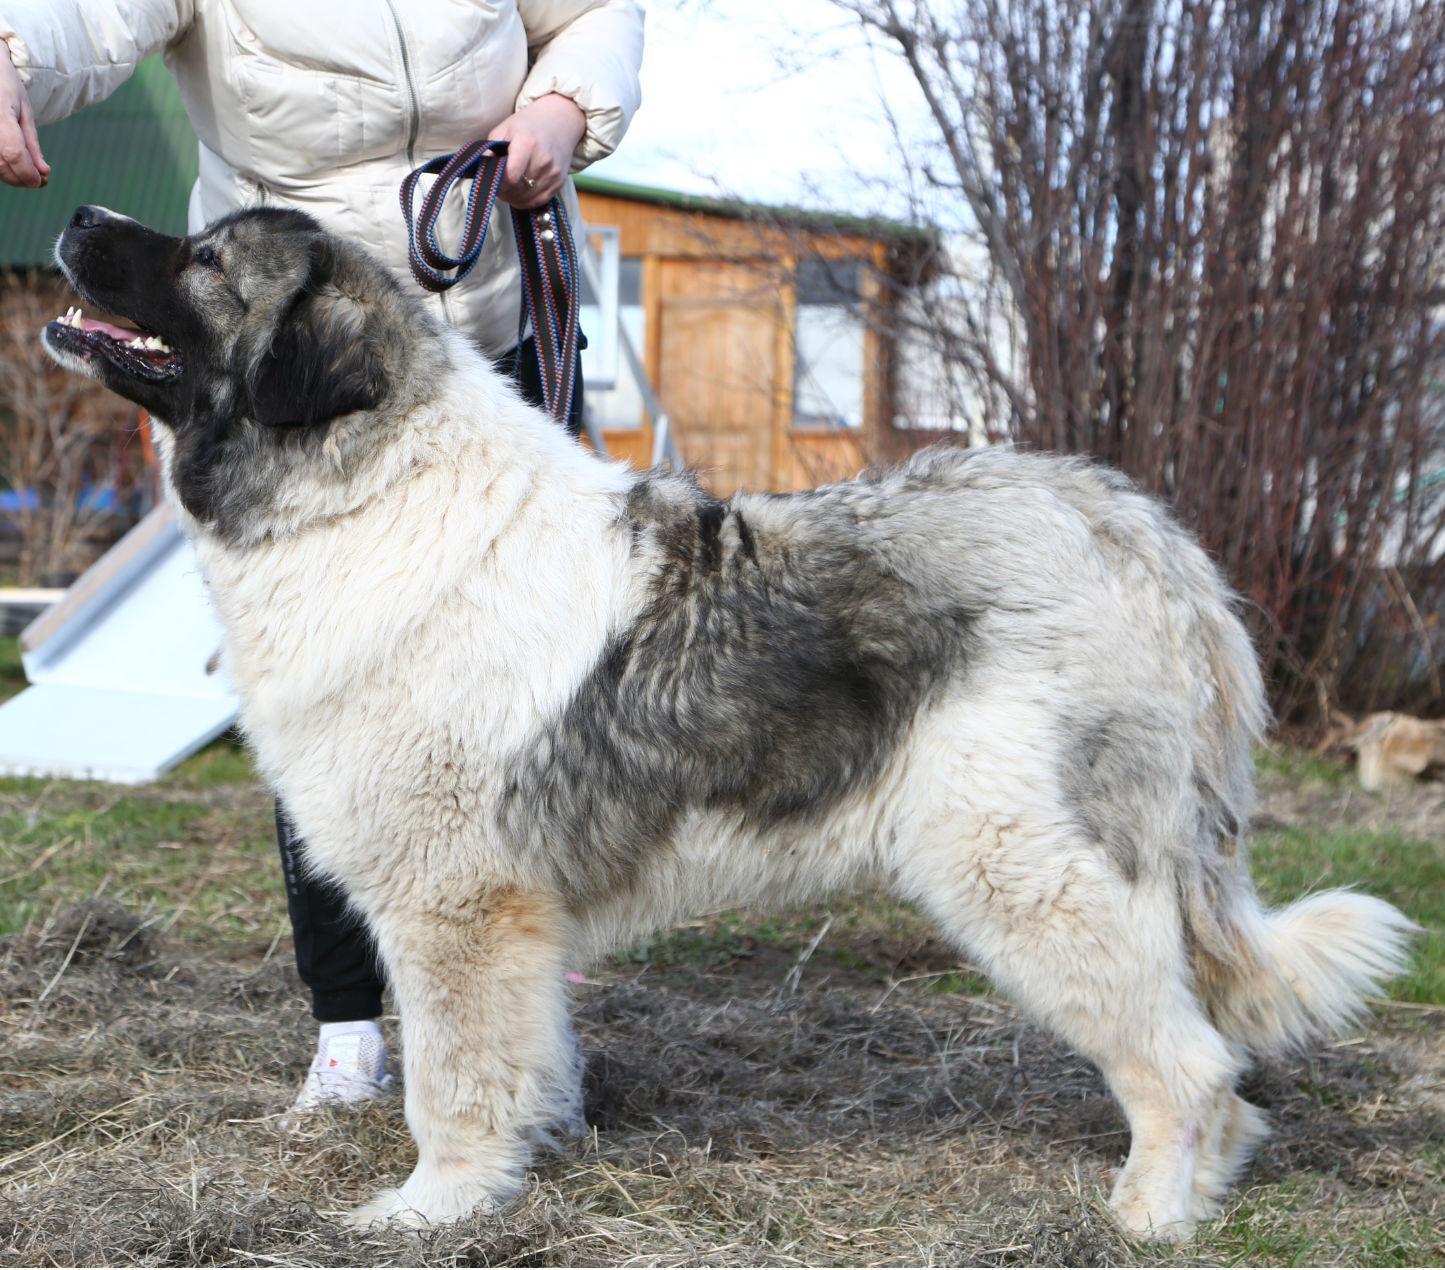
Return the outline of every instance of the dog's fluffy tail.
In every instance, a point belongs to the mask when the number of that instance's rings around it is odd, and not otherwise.
[[[1198,549],[1174,554],[1194,571],[1189,593],[1198,597],[1194,665],[1208,669],[1195,691],[1207,704],[1194,743],[1195,787],[1207,795],[1198,823],[1210,828],[1193,859],[1195,876],[1178,879],[1198,990],[1215,1025],[1228,1038],[1255,1052],[1283,1052],[1343,1030],[1364,1013],[1366,998],[1380,993],[1383,983],[1406,969],[1409,938],[1419,928],[1388,902],[1350,890],[1330,890],[1303,897],[1277,910],[1264,908],[1249,876],[1242,828],[1249,823],[1254,780],[1253,748],[1262,739],[1268,714],[1263,683],[1250,641],[1218,576]]]
[[[1228,1037],[1257,1052],[1284,1052],[1319,1037],[1338,1034],[1365,1012],[1365,997],[1379,994],[1382,983],[1406,970],[1408,941],[1419,928],[1388,902],[1345,889],[1310,894],[1279,910],[1264,910],[1253,894],[1239,895],[1230,917],[1232,954],[1226,964],[1213,960],[1208,972],[1200,974],[1200,985],[1216,1026]]]

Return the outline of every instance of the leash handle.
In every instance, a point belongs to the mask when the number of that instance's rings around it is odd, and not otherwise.
[[[400,203],[407,226],[409,263],[415,280],[430,293],[444,292],[469,274],[479,259],[506,168],[508,145],[504,140],[474,141],[453,153],[430,160],[409,173],[400,186]],[[566,426],[576,389],[580,275],[574,241],[562,202],[556,196],[540,209],[511,209],[523,287],[524,314],[530,316],[539,362],[545,408]],[[443,205],[458,181],[471,179],[458,255],[448,255],[437,238],[437,225]],[[420,216],[413,215],[415,188],[422,175],[438,176],[422,201]]]

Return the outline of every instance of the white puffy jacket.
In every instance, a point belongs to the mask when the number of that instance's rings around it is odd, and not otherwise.
[[[634,0],[197,0],[0,0],[0,30],[42,124],[64,117],[114,92],[144,57],[163,49],[200,142],[200,170],[188,213],[192,230],[238,207],[267,202],[299,208],[378,254],[410,288],[406,232],[398,204],[398,183],[413,166],[482,136],[521,106],[553,91],[571,98],[587,115],[587,131],[574,159],[574,172],[613,151],[638,105],[643,16]],[[431,302],[495,356],[516,344],[521,292],[509,215],[498,207],[479,266],[456,288]],[[451,199],[441,228],[444,245],[457,242],[462,196]],[[564,197],[576,218],[576,199],[569,180]]]

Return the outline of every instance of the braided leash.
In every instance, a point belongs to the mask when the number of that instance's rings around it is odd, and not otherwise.
[[[479,258],[506,168],[508,144],[496,140],[472,142],[450,155],[438,157],[410,172],[400,186],[400,200],[408,231],[410,267],[417,283],[431,293],[444,292],[469,274]],[[564,426],[568,421],[575,392],[578,349],[579,275],[575,245],[561,200],[555,197],[540,209],[511,211],[523,285],[523,318],[530,316],[538,354],[545,407]],[[443,204],[457,181],[471,178],[458,256],[447,255],[437,239],[437,224]],[[415,186],[422,175],[438,176],[422,201],[419,217],[413,214]]]

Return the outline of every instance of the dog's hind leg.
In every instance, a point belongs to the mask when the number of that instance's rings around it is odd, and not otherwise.
[[[1132,1134],[1128,1159],[1109,1200],[1122,1229],[1133,1234],[1176,1240],[1191,1236],[1195,1221],[1214,1214],[1213,1199],[1233,1178],[1256,1138],[1251,1134],[1232,1147],[1235,1104],[1247,1107],[1232,1091],[1242,1063],[1193,1002],[1161,1003],[1162,1011],[1150,1021],[1139,1010],[1123,1009],[1112,1036],[1100,1035],[1091,1054],[1123,1107]],[[1124,985],[1125,993],[1144,987],[1138,982]]]
[[[555,897],[505,890],[450,903],[373,916],[372,922],[402,1019],[406,1115],[419,1152],[415,1170],[399,1189],[386,1191],[351,1216],[353,1225],[383,1222],[420,1227],[456,1220],[479,1208],[495,1210],[518,1191],[535,1142],[566,1111],[576,1076],[564,981],[569,925],[563,906]]]
[[[1218,1215],[1221,1199],[1247,1165],[1257,1145],[1269,1132],[1264,1113],[1230,1089],[1225,1089],[1219,1094],[1208,1118],[1201,1140],[1193,1187],[1192,1215],[1199,1221]]]
[[[1098,1065],[1123,1108],[1133,1136],[1128,1160],[1113,1189],[1111,1204],[1121,1226],[1130,1233],[1168,1239],[1187,1238],[1202,1211],[1193,1189],[1201,1139],[1209,1133],[1242,1065],[1242,1057],[1209,1023],[1193,990],[1184,954],[1177,906],[1167,881],[1124,878],[1108,859],[1062,817],[1011,814],[959,816],[936,826],[899,870],[903,892],[926,909],[1008,994]]]

